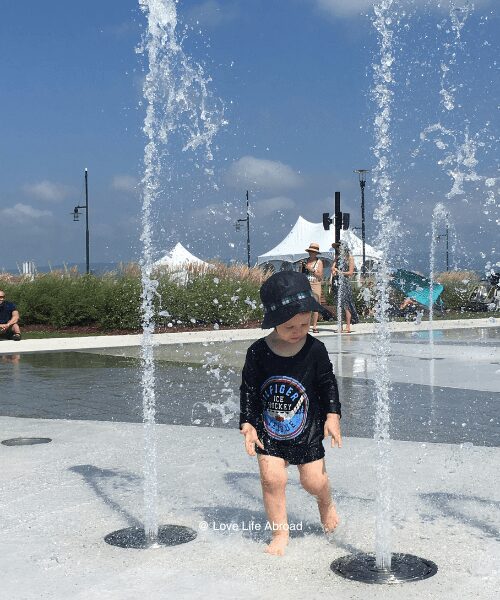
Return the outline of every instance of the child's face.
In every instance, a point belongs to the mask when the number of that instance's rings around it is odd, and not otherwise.
[[[290,343],[297,343],[307,335],[310,324],[311,312],[307,312],[305,313],[300,313],[284,323],[276,326],[276,332],[283,341]]]

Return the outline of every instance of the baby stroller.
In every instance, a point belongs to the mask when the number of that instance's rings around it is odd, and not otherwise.
[[[474,312],[485,312],[489,310],[500,310],[500,273],[493,273],[485,280],[480,282],[471,293],[469,297],[468,302],[465,309]]]
[[[418,305],[425,310],[429,310],[431,305],[431,299],[430,294],[431,288],[431,284],[430,280],[416,273],[402,269],[399,269],[393,273],[390,285],[404,294],[407,300],[412,301],[413,305]],[[434,282],[432,288],[432,306],[442,314],[444,310],[444,304],[440,297],[444,288],[442,284]]]

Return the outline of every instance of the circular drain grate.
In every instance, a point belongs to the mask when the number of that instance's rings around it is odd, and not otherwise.
[[[438,569],[436,564],[431,561],[413,555],[394,553],[392,556],[391,567],[391,571],[381,570],[377,569],[375,555],[373,554],[360,554],[344,556],[334,561],[331,565],[331,570],[345,578],[355,581],[378,584],[396,584],[425,579],[435,575]]]
[[[106,543],[123,548],[145,549],[151,546],[146,541],[145,532],[143,528],[135,527],[121,529],[106,535],[104,539]],[[157,544],[161,546],[173,546],[183,544],[191,541],[195,539],[197,534],[194,530],[188,527],[176,525],[164,525],[159,527]]]
[[[33,437],[18,437],[20,438],[15,438],[4,440],[0,443],[7,446],[15,446],[32,445],[43,444],[51,442],[52,440],[51,438]]]

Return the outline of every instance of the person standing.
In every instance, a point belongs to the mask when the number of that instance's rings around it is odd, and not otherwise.
[[[308,260],[303,261],[303,271],[306,275],[311,287],[313,294],[319,305],[321,298],[321,288],[323,277],[323,262],[318,256],[320,253],[319,243],[315,242],[311,242],[308,249],[304,250],[309,254]],[[319,314],[317,310],[312,313],[312,333],[318,333],[317,325]]]
[[[263,329],[274,328],[267,336],[254,342],[247,351],[240,389],[240,430],[245,440],[245,449],[249,456],[258,456],[264,505],[268,519],[265,529],[271,531],[271,540],[265,551],[271,555],[282,556],[288,543],[290,526],[288,522],[286,504],[286,487],[289,465],[297,465],[302,487],[316,498],[321,522],[325,533],[332,533],[338,525],[339,519],[333,499],[325,463],[323,440],[331,437],[331,448],[342,446],[340,421],[341,409],[337,383],[327,351],[323,343],[308,334],[311,312],[319,308],[305,275],[297,272],[280,272],[267,279],[261,287],[260,294],[264,310]]]
[[[5,292],[0,289],[0,334],[10,336],[13,341],[21,341],[21,335],[18,323],[19,319],[19,313],[14,303],[6,301]]]
[[[356,309],[350,279],[354,273],[354,259],[348,246],[343,242],[334,243],[331,246],[336,249],[337,254],[333,264],[330,279],[330,286],[333,290],[336,285],[337,295],[337,301],[340,297],[340,310],[345,312],[346,327],[345,332],[351,334],[351,324],[356,324],[360,321]],[[332,278],[336,277],[336,281],[335,286]]]

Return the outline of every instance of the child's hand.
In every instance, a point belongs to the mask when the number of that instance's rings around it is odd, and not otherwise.
[[[241,429],[241,433],[245,438],[245,448],[247,452],[250,456],[256,456],[255,445],[258,445],[264,451],[264,446],[262,442],[258,438],[256,430],[250,423],[244,423]]]
[[[328,413],[324,427],[324,438],[327,438],[330,434],[332,438],[331,443],[331,447],[334,448],[336,444],[340,449],[342,446],[342,441],[340,425],[340,416],[335,413]]]

